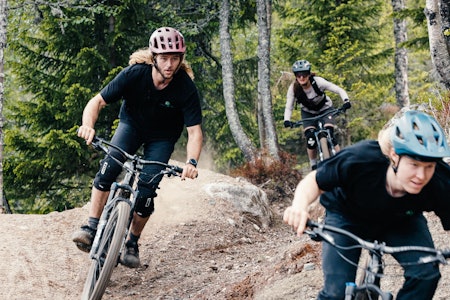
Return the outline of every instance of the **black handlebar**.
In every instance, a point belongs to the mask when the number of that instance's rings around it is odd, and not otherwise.
[[[325,231],[333,232],[347,236],[353,240],[362,248],[372,251],[376,251],[380,253],[395,254],[395,253],[411,251],[417,251],[430,254],[427,256],[422,257],[418,263],[425,263],[438,261],[443,264],[447,264],[446,259],[450,259],[450,249],[438,249],[420,246],[403,246],[395,247],[387,246],[383,243],[377,242],[370,242],[363,239],[348,231],[343,229],[309,220],[307,220],[307,226],[312,230],[305,230],[305,233],[309,235],[312,240],[319,241],[324,241],[337,248],[342,249],[347,249],[336,244],[333,237]]]
[[[293,122],[292,123],[292,127],[294,128],[302,126],[305,121],[316,121],[326,116],[330,115],[335,116],[333,115],[338,115],[343,113],[346,111],[342,108],[335,108],[335,109],[327,111],[319,115],[313,117],[307,118],[305,118],[299,121]]]
[[[95,149],[104,151],[105,153],[109,155],[110,151],[105,145],[113,148],[121,153],[125,158],[129,160],[138,162],[139,164],[146,165],[150,164],[163,166],[175,172],[170,172],[174,175],[177,175],[183,173],[183,168],[177,166],[164,163],[159,161],[155,161],[145,160],[141,158],[137,155],[132,155],[128,153],[119,147],[100,137],[94,136],[92,143],[92,145]]]

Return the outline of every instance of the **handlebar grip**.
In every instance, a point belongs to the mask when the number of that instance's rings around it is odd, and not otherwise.
[[[174,168],[173,168],[175,172],[176,172],[181,174],[183,172],[183,168],[182,168],[178,166],[174,166]]]
[[[312,220],[308,219],[306,225],[311,228],[318,227],[316,222]]]
[[[443,258],[449,259],[450,257],[450,249],[445,249],[443,250],[442,251],[442,255],[445,257]]]
[[[91,145],[95,148],[93,149],[99,150],[101,149],[102,139],[96,136],[94,136],[92,140]]]

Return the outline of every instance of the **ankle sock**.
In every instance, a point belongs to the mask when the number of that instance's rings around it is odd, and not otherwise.
[[[88,219],[88,223],[89,227],[95,230],[97,230],[97,227],[99,222],[99,218],[89,217]]]
[[[140,237],[140,236],[141,235],[137,236],[130,232],[129,237],[129,241],[134,242],[132,243],[137,243]]]

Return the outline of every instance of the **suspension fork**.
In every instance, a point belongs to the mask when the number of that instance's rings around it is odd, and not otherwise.
[[[324,150],[320,141],[324,134],[326,135],[327,143],[329,142],[329,138],[330,134],[329,130],[324,128],[324,125],[320,119],[317,124],[318,126],[317,130],[315,130],[314,134],[316,142],[319,158],[320,161],[323,161],[325,157],[324,156]]]
[[[331,133],[329,129],[330,128],[325,128],[323,123],[320,119],[318,122],[318,129],[314,132],[316,141],[316,143],[318,146],[320,160],[323,161],[324,157],[323,158],[324,149],[322,149],[322,145],[319,140],[323,137],[324,133],[325,135],[330,153],[333,157],[336,153],[335,147],[334,147]]]
[[[91,259],[95,257],[98,249],[99,243],[103,235],[104,229],[115,206],[117,201],[112,200],[120,196],[123,199],[120,201],[127,201],[131,208],[131,215],[134,210],[134,204],[130,201],[129,196],[123,195],[125,193],[130,194],[136,197],[135,193],[130,186],[126,184],[124,185],[120,184],[114,181],[111,187],[110,192],[107,200],[102,212],[97,229],[96,235],[92,244],[92,246],[89,254]]]

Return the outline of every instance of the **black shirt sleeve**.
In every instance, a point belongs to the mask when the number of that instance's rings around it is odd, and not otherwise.
[[[449,231],[450,229],[450,166],[441,160],[436,166],[434,178],[432,179],[433,187],[436,191],[436,206],[434,209],[435,214],[440,218],[444,230]]]

